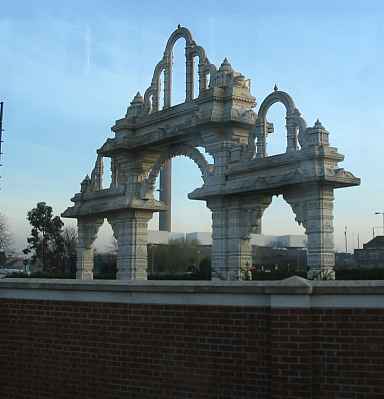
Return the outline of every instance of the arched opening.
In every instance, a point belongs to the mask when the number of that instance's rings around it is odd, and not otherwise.
[[[94,278],[97,279],[99,278],[104,279],[106,278],[111,279],[115,279],[116,273],[116,264],[117,244],[114,238],[112,228],[110,224],[105,219],[103,224],[100,228],[96,239],[93,245],[95,251],[94,256]]]
[[[194,67],[193,68],[194,73],[193,74],[193,87],[194,89],[193,94],[193,98],[195,99],[199,97],[199,78],[198,73],[199,57],[194,57],[193,60]]]
[[[273,132],[267,134],[266,141],[266,150],[267,156],[270,156],[285,153],[287,146],[286,116],[286,110],[283,104],[278,102],[272,105],[269,109],[267,113],[266,119],[268,122],[273,124]]]
[[[265,210],[262,220],[262,234],[258,235],[252,235],[251,241],[253,248],[253,261],[257,269],[261,271],[276,271],[291,274],[304,274],[306,270],[306,244],[307,240],[304,228],[295,221],[295,216],[289,204],[288,204],[281,195],[273,197],[271,205]]]
[[[158,109],[161,111],[164,107],[164,92],[165,88],[164,83],[164,71],[162,71],[159,76],[159,92],[158,97],[159,95],[158,104]]]
[[[186,65],[185,48],[186,42],[182,37],[181,39],[177,40],[173,48],[172,53],[172,78],[171,101],[171,106],[186,102]]]
[[[112,179],[111,172],[111,158],[107,157],[103,158],[103,176],[102,180],[103,184],[103,188],[109,188],[111,184]]]
[[[174,156],[172,160],[172,201],[171,205],[172,219],[172,232],[159,231],[159,213],[155,214],[149,224],[148,254],[148,269],[152,276],[173,274],[179,275],[195,273],[201,273],[200,278],[209,278],[208,272],[211,249],[211,212],[206,206],[205,201],[195,201],[187,199],[189,193],[203,184],[201,171],[194,161],[186,156]],[[157,176],[154,190],[159,190],[159,176]],[[159,192],[155,191],[155,198],[159,199]],[[168,267],[165,266],[168,261]]]
[[[209,88],[210,86],[210,82],[211,74],[208,72],[206,76],[206,87]]]

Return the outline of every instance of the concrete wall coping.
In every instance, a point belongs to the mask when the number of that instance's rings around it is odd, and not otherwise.
[[[313,281],[295,276],[287,279],[276,281],[190,281],[168,280],[133,280],[129,281],[113,280],[86,280],[64,279],[41,279],[19,278],[7,278],[0,280],[0,289],[31,289],[83,291],[141,292],[186,293],[196,293],[261,294],[283,294],[290,295],[305,294],[320,295],[335,294],[340,295],[363,294],[369,295],[376,294],[384,294],[384,280],[367,280]]]
[[[0,280],[0,299],[91,302],[138,304],[175,305],[253,306],[257,307],[280,308],[376,308],[384,309],[384,281],[311,281],[295,276],[284,280],[276,281],[137,281],[95,280],[86,281],[82,280],[48,279],[6,279]]]

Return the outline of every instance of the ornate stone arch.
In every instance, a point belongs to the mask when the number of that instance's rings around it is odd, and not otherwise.
[[[156,65],[153,75],[150,87],[145,91],[144,96],[144,106],[147,114],[148,113],[159,111],[159,100],[161,88],[160,85],[160,76],[164,69],[163,59]]]
[[[187,145],[176,145],[163,152],[158,159],[154,164],[150,170],[147,177],[143,183],[142,198],[146,198],[150,197],[154,189],[156,180],[159,174],[161,169],[165,162],[175,157],[180,156],[184,156],[189,158],[197,165],[201,172],[203,181],[206,182],[207,177],[212,171],[213,165],[210,165],[204,156],[197,148]]]
[[[302,117],[293,100],[289,94],[279,90],[275,86],[275,90],[264,99],[260,106],[253,136],[251,137],[252,143],[249,144],[254,147],[254,140],[257,139],[256,150],[256,158],[262,158],[267,156],[266,145],[266,136],[273,131],[273,126],[267,121],[266,116],[269,109],[272,105],[279,102],[283,104],[286,110],[287,143],[287,148],[286,152],[294,151],[298,151],[298,143],[302,146],[304,146],[305,138],[306,122]]]
[[[186,46],[190,46],[195,45],[191,32],[186,28],[179,25],[177,29],[171,34],[167,42],[165,49],[164,54],[170,54],[172,51],[174,46],[178,39],[183,38],[186,40]]]
[[[166,45],[163,57],[154,70],[151,86],[147,89],[144,95],[144,100],[146,113],[156,112],[159,111],[160,81],[161,72],[164,72],[164,108],[169,108],[171,104],[172,74],[172,54],[175,43],[181,38],[184,38],[186,42],[185,52],[186,64],[186,102],[193,101],[194,86],[194,56],[199,58],[198,68],[199,84],[199,96],[207,89],[207,78],[208,74],[213,74],[216,70],[215,66],[209,63],[204,50],[201,46],[196,45],[191,33],[188,29],[179,25],[177,29],[170,36]]]

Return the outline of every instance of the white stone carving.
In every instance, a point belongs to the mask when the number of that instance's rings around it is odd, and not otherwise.
[[[96,240],[98,230],[103,223],[103,218],[87,217],[85,218],[78,218],[78,235],[77,258],[77,265],[76,278],[84,280],[93,280],[93,261],[94,251],[92,247],[93,242]]]
[[[92,259],[90,246],[96,235],[101,220],[106,217],[111,224],[118,243],[118,279],[146,279],[146,255],[147,225],[153,213],[168,209],[165,203],[154,199],[153,192],[156,178],[165,162],[176,156],[188,156],[201,170],[203,185],[188,195],[192,199],[205,201],[212,212],[212,265],[216,279],[239,280],[241,268],[252,264],[249,236],[251,232],[260,233],[263,212],[269,205],[273,195],[283,195],[294,211],[298,223],[304,226],[308,237],[308,276],[312,278],[332,278],[334,262],[333,229],[333,189],[358,185],[360,180],[337,165],[345,158],[329,145],[329,133],[318,120],[313,127],[308,127],[290,95],[276,88],[265,98],[256,113],[256,99],[252,96],[250,81],[234,70],[226,58],[219,68],[210,63],[203,48],[196,44],[189,30],[179,25],[169,38],[162,57],[155,68],[150,86],[142,97],[138,92],[130,104],[124,117],[117,120],[112,129],[116,136],[107,140],[98,151],[98,157],[90,179],[87,175],[81,184],[81,191],[72,198],[74,205],[64,212],[62,216],[77,218],[79,227],[79,247],[78,278],[92,278]],[[287,144],[285,153],[268,157],[267,152],[267,136],[273,133],[273,125],[267,121],[267,111],[277,101],[286,107]],[[183,104],[172,106],[172,69],[173,47],[178,39],[185,40],[186,84]],[[109,188],[102,188],[103,157],[111,157],[112,182]],[[198,97],[194,98],[194,58],[198,59]],[[160,77],[164,72],[164,108],[159,110],[159,99],[161,94]],[[214,158],[214,165],[209,164],[197,147],[202,148]]]

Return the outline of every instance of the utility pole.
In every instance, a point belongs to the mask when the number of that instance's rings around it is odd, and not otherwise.
[[[375,215],[382,215],[382,220],[383,226],[382,224],[383,233],[382,233],[384,236],[384,213],[383,211],[381,212],[375,212]]]
[[[345,232],[344,230],[345,240],[345,253],[349,252],[348,251],[348,247],[347,234],[347,226],[345,226]]]
[[[2,137],[3,127],[3,114],[4,102],[0,102],[0,166],[3,166],[1,165],[2,151],[2,145],[3,141]],[[1,179],[1,175],[0,177]]]

